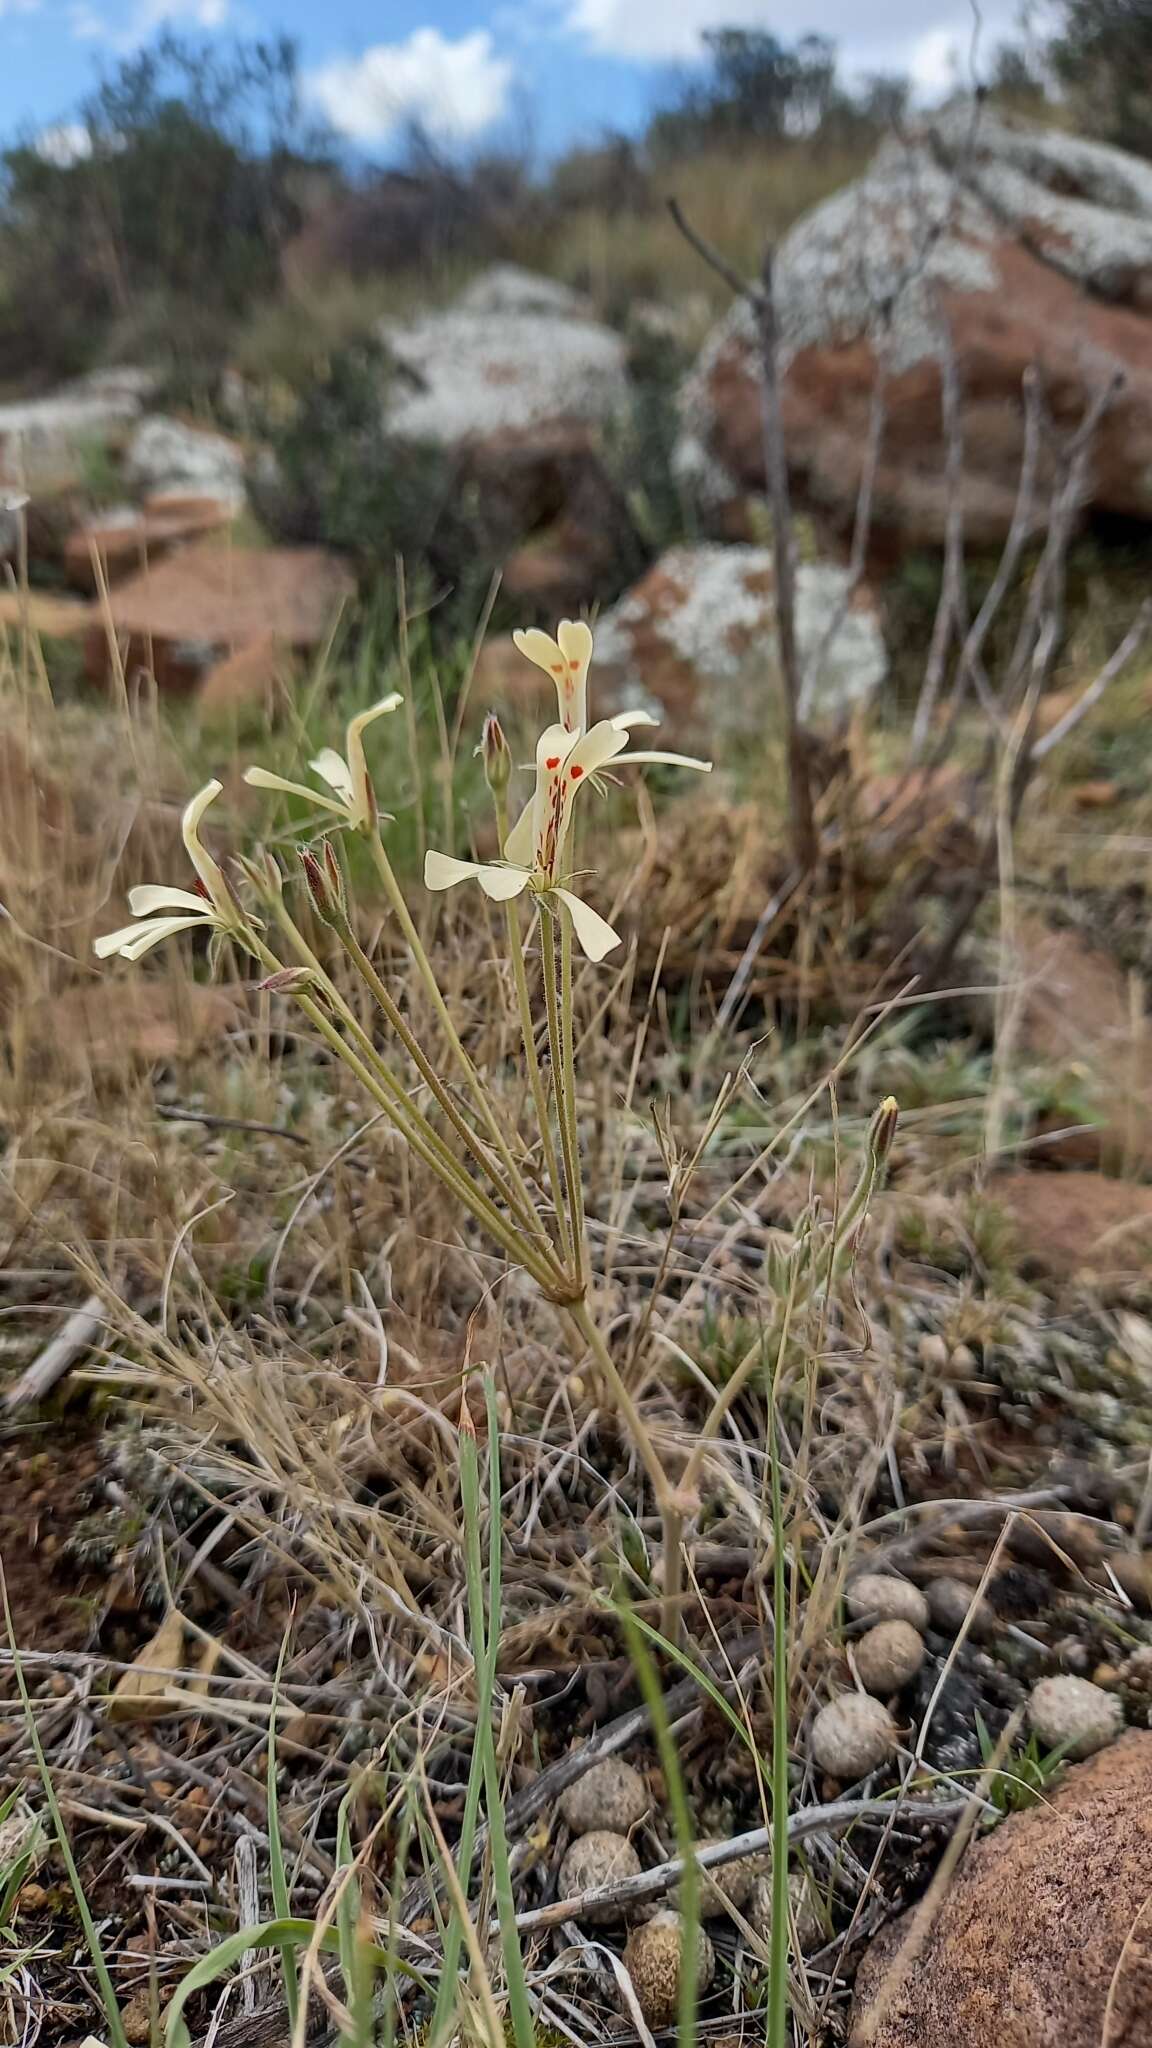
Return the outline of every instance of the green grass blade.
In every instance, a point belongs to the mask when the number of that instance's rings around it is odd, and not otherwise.
[[[198,1960],[182,1980],[170,2004],[165,2021],[165,2048],[191,2048],[191,2039],[183,2014],[189,1999],[238,1965],[249,1951],[272,1948],[307,1949],[316,1936],[316,1923],[310,1919],[292,1918],[259,1923],[235,1932]],[[400,1958],[392,1966],[416,1984],[428,1996],[432,1988],[420,1972]],[[337,1928],[325,1928],[317,1945],[322,1953],[340,1955],[340,1937]],[[383,1968],[389,1961],[387,1952],[365,1942],[366,1966]]]
[[[280,1826],[278,1792],[276,1718],[288,1639],[287,1630],[282,1640],[273,1685],[269,1715],[266,1776],[268,1833],[271,1889],[275,1919],[287,1921],[291,1916],[291,1901]],[[297,1978],[290,1947],[281,1949],[282,1982],[290,2036],[295,2027],[299,1998]]]
[[[18,1688],[44,1794],[77,1908],[99,1987],[112,2048],[128,2048],[118,2002],[97,1929],[89,1908],[40,1739],[17,1645],[6,1584],[0,1571],[0,1583],[5,1621]]]
[[[769,1947],[770,1969],[766,2048],[788,2048],[789,1893],[788,1888],[788,1817],[789,1797],[788,1760],[789,1698],[788,1675],[788,1609],[783,1506],[774,1394],[768,1436],[774,1557],[773,1562],[773,1721],[771,1786],[772,1866],[772,1916]]]

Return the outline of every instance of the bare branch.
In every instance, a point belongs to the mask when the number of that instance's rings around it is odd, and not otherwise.
[[[940,593],[925,670],[910,737],[909,760],[915,762],[922,751],[935,713],[954,634],[958,631],[964,564],[962,481],[964,446],[958,369],[948,322],[941,320],[941,404],[946,450],[946,505],[944,566]]]
[[[1143,601],[1127,633],[1078,700],[1052,728],[1031,747],[1031,758],[1034,764],[1044,759],[1081,721],[1099,700],[1107,688],[1141,646],[1152,628],[1152,597]]]
[[[818,645],[805,665],[800,691],[799,708],[801,716],[807,713],[817,689],[825,661],[848,615],[852,601],[863,579],[871,530],[875,483],[887,414],[885,367],[880,365],[872,396],[868,433],[854,519],[853,534],[845,588]]]

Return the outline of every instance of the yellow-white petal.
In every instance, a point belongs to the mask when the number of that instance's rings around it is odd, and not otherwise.
[[[344,815],[345,806],[339,803],[304,784],[285,778],[254,765],[245,771],[243,781],[250,786],[293,795],[339,815]]]
[[[202,905],[197,916],[178,916],[153,918],[129,925],[95,940],[94,950],[98,958],[104,959],[118,954],[130,961],[137,960],[153,947],[178,932],[212,923],[211,913]]]
[[[563,665],[563,657],[557,641],[539,629],[516,629],[512,635],[515,646],[526,658],[555,679]]]
[[[319,755],[309,761],[309,767],[343,798],[351,802],[354,796],[353,778],[347,762],[332,748],[323,748]]]
[[[383,715],[393,712],[403,703],[403,695],[398,692],[393,692],[354,717],[347,726],[347,756],[351,760],[356,743],[367,726]]]
[[[183,813],[181,829],[186,851],[217,912],[225,922],[232,921],[234,914],[231,898],[220,867],[202,844],[199,828],[205,812],[222,790],[223,785],[217,780],[211,780],[189,801]]]
[[[666,751],[630,751],[621,757],[619,766],[653,764],[663,764],[683,767],[702,772],[712,772],[713,762]]]
[[[201,918],[210,910],[204,899],[189,891],[163,885],[138,885],[128,892],[128,901],[134,916],[144,917],[165,911],[190,911]]]
[[[443,891],[465,880],[478,878],[479,864],[460,860],[431,849],[425,855],[424,881],[427,888],[434,891]]]
[[[475,875],[485,893],[494,901],[507,901],[523,893],[531,878],[529,870],[523,867],[510,867],[492,863],[478,865]]]
[[[641,708],[613,715],[607,722],[619,730],[626,730],[640,726],[654,728],[661,722],[653,715]]]
[[[516,864],[526,866],[530,864],[533,856],[534,836],[533,820],[534,802],[529,800],[508,835],[503,850],[506,859]]]
[[[550,893],[562,902],[570,914],[576,936],[586,956],[595,962],[601,961],[620,941],[620,936],[610,924],[574,893],[564,888],[555,888]]]

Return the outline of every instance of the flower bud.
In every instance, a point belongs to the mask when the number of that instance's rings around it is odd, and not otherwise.
[[[508,791],[513,765],[511,752],[499,718],[493,713],[489,713],[485,720],[480,748],[487,784],[494,796],[501,797]]]
[[[343,921],[343,912],[339,897],[333,890],[326,867],[310,849],[301,847],[298,851],[301,864],[313,903],[318,915],[325,923],[336,924]]]
[[[347,917],[347,898],[343,871],[338,854],[331,839],[327,837],[324,841],[324,865],[330,889],[337,904],[342,918]]]
[[[309,992],[317,985],[317,978],[314,970],[304,966],[282,968],[270,975],[256,985],[258,991],[276,994],[297,995]]]
[[[897,1101],[891,1094],[885,1099],[874,1113],[869,1126],[868,1137],[868,1151],[877,1168],[885,1163],[891,1151],[896,1133],[899,1113]]]

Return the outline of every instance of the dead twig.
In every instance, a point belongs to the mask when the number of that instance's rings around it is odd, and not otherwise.
[[[4,1396],[4,1412],[10,1417],[36,1406],[69,1371],[76,1362],[98,1342],[107,1322],[106,1310],[100,1296],[92,1294],[68,1318],[58,1333],[28,1366]]]

